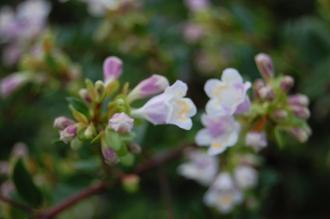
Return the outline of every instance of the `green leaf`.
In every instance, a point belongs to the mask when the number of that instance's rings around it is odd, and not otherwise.
[[[22,159],[18,159],[15,164],[14,167],[12,177],[15,187],[18,193],[24,200],[30,204],[35,207],[39,207],[42,204],[43,200],[42,194],[40,190],[38,188],[33,181],[32,177],[26,168],[24,164]]]
[[[284,137],[281,129],[277,127],[274,129],[274,135],[279,147],[282,148],[283,148],[285,144],[284,139]]]
[[[85,103],[81,100],[77,98],[73,97],[68,97],[67,100],[72,107],[77,111],[83,114],[88,117],[89,117],[89,110]]]

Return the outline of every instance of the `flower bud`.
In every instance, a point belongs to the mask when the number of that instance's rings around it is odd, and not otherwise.
[[[185,0],[185,2],[190,11],[196,12],[202,10],[203,10],[209,7],[209,0]]]
[[[142,81],[132,90],[128,96],[128,100],[131,101],[148,97],[162,92],[169,86],[169,82],[168,81],[164,76],[158,75],[152,75],[152,76]]]
[[[301,94],[298,94],[290,96],[289,95],[288,102],[290,105],[307,106],[309,105],[309,98],[305,95]]]
[[[265,86],[265,81],[261,79],[257,79],[253,84],[253,91],[255,96],[260,97],[258,93],[258,92],[261,88]]]
[[[284,119],[288,117],[288,112],[284,110],[277,110],[272,113],[272,118],[276,120],[280,120]]]
[[[104,61],[103,67],[104,82],[107,84],[112,81],[118,79],[122,72],[122,64],[123,66],[122,60],[117,57],[113,56],[109,57]]]
[[[257,91],[258,95],[261,99],[270,101],[274,99],[275,97],[275,95],[273,91],[271,86],[267,85],[261,88]]]
[[[28,155],[28,148],[26,144],[22,142],[20,142],[16,143],[13,147],[13,148],[12,152],[13,156],[18,157],[24,157]]]
[[[280,86],[283,91],[287,92],[293,87],[294,83],[294,79],[290,76],[285,76],[281,79]]]
[[[253,132],[248,132],[246,136],[245,141],[246,145],[251,147],[258,151],[263,148],[267,146],[268,143],[267,142],[266,134],[263,132],[257,132],[251,131]]]
[[[288,132],[295,138],[300,142],[302,143],[306,142],[311,134],[311,130],[308,128],[292,128],[288,129]]]
[[[141,152],[141,146],[139,144],[133,143],[129,143],[128,145],[128,149],[131,153],[136,154],[142,153]]]
[[[76,137],[77,133],[77,128],[75,124],[67,126],[64,130],[60,131],[60,140],[64,142],[64,143],[68,143]]]
[[[87,89],[82,89],[80,90],[79,91],[79,95],[85,102],[90,103],[92,100],[91,96],[89,94]]]
[[[290,105],[290,108],[297,117],[304,119],[308,119],[310,116],[310,112],[308,108],[306,107],[295,105]]]
[[[0,82],[0,95],[5,98],[9,96],[18,89],[25,83],[26,83],[28,79],[27,76],[21,73],[15,73],[3,78]]]
[[[88,139],[90,139],[94,137],[96,133],[96,132],[95,128],[93,124],[90,124],[86,129],[84,132],[84,136]]]
[[[61,117],[57,117],[54,121],[53,127],[58,129],[61,130],[62,130],[69,126],[74,124],[74,121],[64,116],[59,116]]]
[[[139,186],[139,182],[140,180],[138,176],[134,174],[129,174],[131,175],[127,175],[122,178],[122,184],[124,188],[127,192],[136,192],[138,190]]]
[[[109,165],[113,165],[119,162],[119,159],[117,153],[112,149],[108,147],[102,147],[102,152],[103,158],[105,163]]]
[[[274,72],[272,60],[267,54],[261,53],[255,57],[255,61],[257,65],[259,71],[264,79],[267,80],[273,77]]]
[[[9,163],[5,161],[0,161],[0,177],[1,175],[4,176],[8,176],[10,174],[10,170]]]
[[[102,81],[99,80],[95,82],[95,88],[98,94],[101,96],[103,95],[105,89],[104,84]]]
[[[110,127],[115,131],[119,133],[130,133],[134,125],[134,119],[128,116],[127,114],[123,113],[117,113],[113,115],[109,121],[109,127]]]
[[[189,43],[194,43],[200,40],[203,36],[205,32],[203,27],[200,25],[192,23],[189,23],[184,26],[183,32],[185,40]]]

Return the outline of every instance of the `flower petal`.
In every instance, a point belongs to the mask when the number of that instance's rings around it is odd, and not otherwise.
[[[211,137],[208,132],[207,129],[203,129],[199,131],[196,136],[195,139],[196,144],[202,146],[208,146],[211,142]]]
[[[228,68],[224,70],[221,78],[225,83],[243,83],[243,80],[240,74],[236,69],[232,68]]]
[[[188,89],[187,84],[179,80],[177,80],[172,86],[168,87],[165,91],[165,93],[176,97],[184,97],[186,94]]]

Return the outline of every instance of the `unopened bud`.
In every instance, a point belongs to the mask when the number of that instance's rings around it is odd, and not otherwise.
[[[93,124],[90,124],[86,129],[84,132],[84,136],[88,139],[90,139],[94,137],[96,133],[96,132],[95,128]]]
[[[288,130],[289,133],[300,142],[302,143],[306,142],[311,134],[311,130],[308,128],[292,128]]]
[[[122,178],[122,184],[124,188],[127,192],[136,192],[138,190],[139,186],[139,184],[140,180],[138,176],[134,174],[129,174],[131,175],[127,175]]]
[[[310,112],[308,108],[306,107],[295,105],[290,105],[290,108],[297,117],[304,119],[308,119],[310,116]]]
[[[263,148],[267,146],[267,140],[265,132],[258,132],[252,131],[247,133],[245,140],[246,145],[251,147],[258,151]]]
[[[258,91],[263,87],[265,86],[265,81],[261,79],[257,79],[253,84],[253,88],[254,94],[255,96],[259,97]]]
[[[133,101],[133,100],[145,98],[159,93],[164,91],[169,85],[169,83],[167,79],[163,76],[159,75],[152,75],[152,76],[142,81],[132,90],[128,96],[129,101]]]
[[[109,57],[104,61],[103,67],[104,82],[107,84],[112,81],[118,79],[122,72],[122,64],[123,66],[122,60],[117,57],[113,56]]]
[[[298,94],[290,96],[289,95],[288,102],[290,105],[307,106],[309,105],[309,98],[305,95],[301,94]]]
[[[287,92],[292,88],[294,84],[294,80],[293,77],[289,76],[284,76],[281,80],[280,85],[281,89],[286,92]]]
[[[54,128],[56,128],[60,130],[62,130],[69,126],[74,124],[74,121],[64,116],[59,116],[61,117],[57,117],[54,121],[54,125],[53,123]]]
[[[82,89],[79,91],[79,95],[85,102],[90,103],[92,100],[91,95],[90,97],[89,93],[87,89]]]
[[[26,144],[22,142],[20,142],[16,143],[13,147],[13,148],[12,152],[13,156],[18,157],[24,157],[28,155],[28,148]]]
[[[257,91],[258,95],[261,99],[270,101],[274,99],[275,97],[275,95],[273,91],[271,86],[267,85],[261,88]]]
[[[113,165],[119,162],[119,159],[117,153],[112,149],[108,147],[102,147],[102,152],[103,158],[105,163],[109,165]]]
[[[60,140],[64,142],[64,143],[68,143],[76,137],[77,132],[77,128],[75,124],[71,125],[70,125],[64,129],[65,130],[60,131]]]
[[[272,118],[276,120],[282,120],[288,117],[288,112],[284,110],[277,110],[272,113]]]
[[[129,143],[128,145],[128,149],[131,153],[136,154],[142,153],[141,152],[141,146],[139,144],[133,143]]]
[[[104,83],[101,81],[99,80],[95,82],[95,86],[96,92],[97,92],[99,96],[103,96],[105,89]]]
[[[267,54],[260,53],[255,57],[255,61],[260,72],[263,78],[266,80],[271,79],[269,78],[273,77],[274,72],[272,60]]]
[[[134,119],[128,116],[127,114],[123,113],[117,113],[113,115],[109,121],[109,127],[110,127],[115,131],[119,133],[130,133],[134,125]]]

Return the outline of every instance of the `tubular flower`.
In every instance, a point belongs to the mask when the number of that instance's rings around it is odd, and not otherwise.
[[[261,132],[251,131],[252,132],[248,132],[245,138],[245,142],[247,146],[249,146],[253,148],[257,151],[258,151],[267,146],[267,140],[265,132]]]
[[[239,123],[235,121],[235,120],[232,116],[224,115],[214,115],[204,114],[202,117],[202,124],[206,127],[200,130],[197,134],[195,139],[197,144],[203,146],[210,146],[208,152],[211,155],[216,155],[221,153],[228,147],[233,146],[237,142],[239,135],[240,131],[240,127]]]
[[[243,198],[242,192],[238,189],[236,187],[234,183],[234,181],[230,174],[228,172],[224,172],[224,173],[219,174],[214,183],[207,192],[204,197],[204,202],[209,206],[214,207],[220,212],[225,213],[229,213],[237,204],[241,203],[241,202]]]
[[[218,161],[217,157],[208,155],[208,154],[203,151],[195,150],[193,151],[189,151],[187,154],[188,162],[184,163],[179,166],[178,171],[181,175],[189,179],[191,179],[195,180],[201,184],[204,185],[210,185],[210,184],[214,179],[217,173],[218,169]]]
[[[117,113],[113,115],[109,121],[109,126],[115,131],[121,133],[130,133],[134,125],[134,119],[128,116],[127,114],[123,113]]]
[[[250,82],[244,82],[241,76],[237,70],[230,68],[226,68],[223,72],[221,80],[211,79],[207,81],[204,88],[206,93],[210,99],[206,106],[206,112],[209,114],[218,114],[221,112],[225,112],[225,114],[231,115],[235,113],[239,106],[245,102],[248,102],[246,93],[251,86]]]
[[[109,56],[111,57],[106,58],[103,64],[103,68],[104,80],[106,84],[111,82],[119,78],[122,73],[122,67],[123,63],[122,60],[117,57],[113,56]]]
[[[237,186],[241,189],[246,190],[244,189],[249,189],[253,187],[257,184],[258,177],[258,173],[255,169],[248,165],[240,165],[235,169],[234,174],[235,179]]]
[[[140,108],[132,111],[132,115],[136,117],[143,118],[155,125],[164,124],[172,124],[186,130],[190,130],[192,126],[192,122],[191,117],[195,115],[197,111],[196,107],[191,99],[184,97],[187,92],[187,86],[183,81],[178,80],[171,86],[166,89],[163,93],[152,98],[143,106]]]

